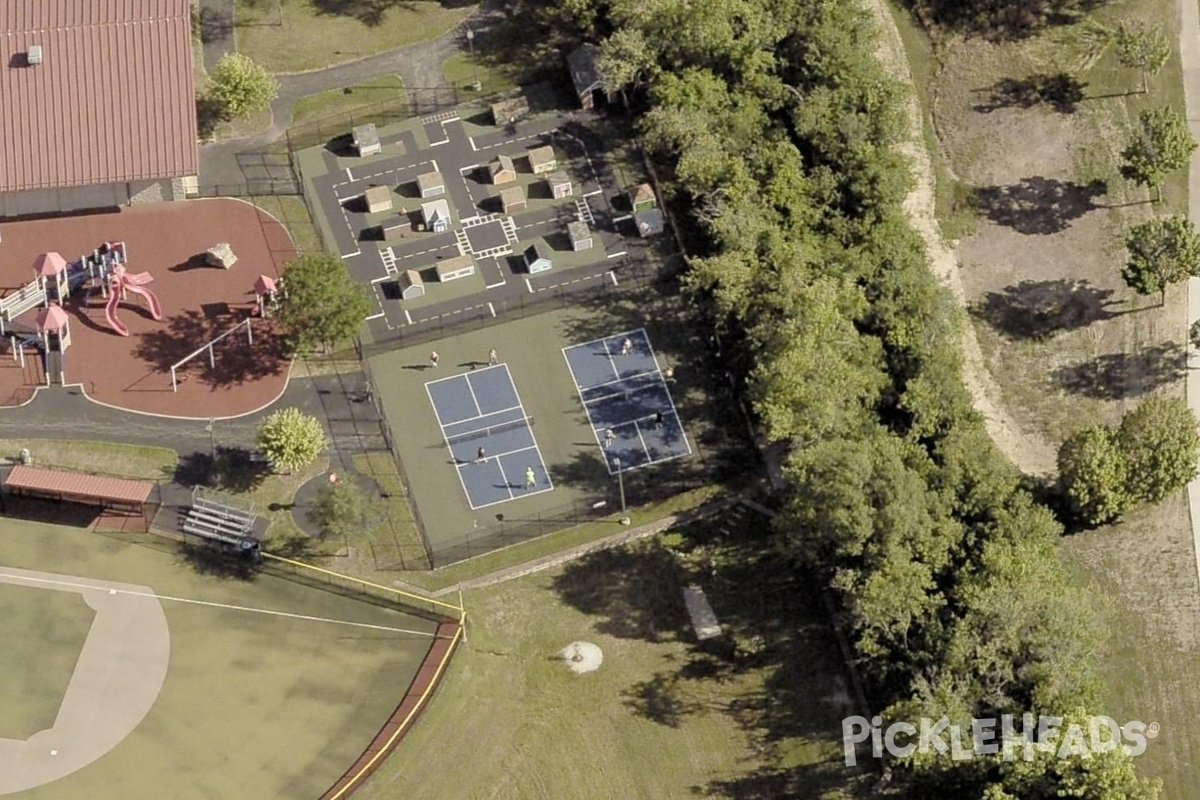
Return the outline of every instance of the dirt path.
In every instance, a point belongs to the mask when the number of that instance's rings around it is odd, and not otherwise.
[[[977,411],[984,416],[989,434],[1001,451],[1023,472],[1037,477],[1056,473],[1056,451],[1048,442],[1021,429],[1001,406],[999,389],[987,368],[974,331],[968,322],[963,325],[964,379]],[[915,94],[911,92],[907,107],[910,128],[908,139],[900,148],[911,160],[915,185],[904,204],[915,228],[925,240],[932,268],[937,276],[948,285],[961,306],[965,306],[965,294],[959,274],[957,256],[945,243],[935,216],[934,178],[931,160],[925,148],[923,133],[923,114]],[[878,56],[891,74],[911,88],[913,82],[902,40],[884,0],[867,0],[866,6],[877,20],[881,34]]]

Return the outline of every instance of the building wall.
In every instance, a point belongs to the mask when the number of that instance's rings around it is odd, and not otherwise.
[[[0,194],[0,217],[12,217],[72,212],[116,207],[126,205],[185,199],[184,184],[182,179],[107,184]]]

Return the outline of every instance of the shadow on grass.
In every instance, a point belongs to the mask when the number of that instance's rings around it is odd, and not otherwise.
[[[177,464],[171,480],[185,487],[206,486],[237,494],[247,493],[260,486],[270,472],[268,465],[251,460],[251,452],[246,448],[221,446],[216,448],[215,455],[203,452],[195,452],[182,456]]]
[[[1093,198],[1106,194],[1107,186],[1104,181],[1096,180],[1087,185],[1035,176],[1010,185],[979,187],[975,190],[975,208],[995,224],[1007,227],[1026,235],[1049,235],[1063,231],[1073,222],[1098,207]]]
[[[1105,4],[1108,0],[901,0],[903,4],[928,28],[983,38],[993,41],[1019,40],[1035,35],[1049,27],[1067,25],[1081,21],[1088,12]]]
[[[185,544],[180,549],[180,561],[197,574],[212,577],[251,581],[255,579],[259,572],[258,565],[249,558],[222,550],[214,546]]]
[[[1076,364],[1057,368],[1052,373],[1053,380],[1067,392],[1097,399],[1116,400],[1143,396],[1185,376],[1188,370],[1186,350],[1174,341],[1147,347],[1136,353],[1110,353]]]
[[[376,27],[383,23],[385,17],[390,11],[398,10],[410,13],[418,13],[427,3],[414,0],[311,0],[311,5],[319,15],[349,17],[368,27]]]
[[[1084,89],[1086,85],[1075,77],[1063,72],[1052,74],[1037,74],[1018,79],[1006,77],[987,89],[977,91],[989,93],[987,99],[973,106],[974,110],[981,113],[989,113],[1006,108],[1028,109],[1040,105],[1046,105],[1061,113],[1067,114],[1076,112],[1079,103],[1085,99]]]
[[[1112,307],[1123,302],[1111,299],[1114,291],[1093,286],[1086,280],[1059,279],[1043,281],[1026,280],[1006,287],[998,292],[990,292],[970,306],[969,310],[972,315],[986,322],[1001,335],[1013,340],[1044,341],[1061,332],[1086,327],[1096,322],[1104,321],[1130,311],[1113,311]]]
[[[706,785],[693,787],[694,795],[731,798],[816,797],[837,789],[856,797],[871,776],[843,766],[839,722],[852,708],[844,672],[815,581],[780,558],[771,543],[769,519],[740,505],[656,539],[590,555],[567,566],[553,584],[563,601],[591,616],[597,632],[655,643],[683,643],[685,651],[666,655],[667,666],[621,692],[631,713],[672,729],[682,727],[691,714],[712,713],[726,715],[746,735],[751,754],[744,772],[720,775]],[[683,587],[694,584],[702,586],[724,632],[721,637],[697,642],[682,596]],[[797,763],[795,744],[805,743],[804,763]]]

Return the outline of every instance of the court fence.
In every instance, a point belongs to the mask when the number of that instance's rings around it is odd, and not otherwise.
[[[348,593],[357,596],[371,598],[420,612],[425,616],[438,620],[449,620],[465,624],[465,608],[461,605],[390,587],[265,552],[260,568],[265,572],[277,574],[315,587]]]

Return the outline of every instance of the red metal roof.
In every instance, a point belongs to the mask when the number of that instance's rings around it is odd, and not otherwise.
[[[189,0],[0,0],[0,192],[162,179],[198,173],[197,131],[192,66]],[[24,64],[30,44],[42,47],[42,64],[32,67]]]
[[[48,493],[133,503],[146,503],[155,486],[152,482],[114,478],[21,465],[13,467],[6,483],[9,487]]]

